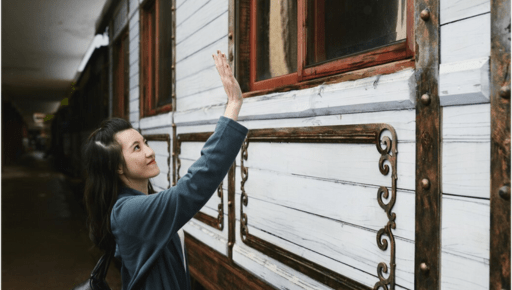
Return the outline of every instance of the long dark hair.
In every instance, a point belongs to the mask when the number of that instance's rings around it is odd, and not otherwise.
[[[115,203],[117,201],[119,189],[124,185],[120,179],[117,171],[120,165],[124,167],[125,163],[123,157],[121,145],[115,140],[115,134],[122,131],[133,128],[129,122],[123,119],[117,118],[112,118],[102,122],[99,128],[92,133],[87,140],[83,148],[84,169],[86,177],[84,197],[85,204],[88,215],[88,225],[90,238],[101,250],[105,251],[114,247],[115,243],[114,237],[111,231],[110,220],[110,214]],[[149,194],[154,192],[150,182],[148,182]]]

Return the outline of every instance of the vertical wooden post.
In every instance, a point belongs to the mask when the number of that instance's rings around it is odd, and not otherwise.
[[[438,91],[439,65],[439,0],[416,0],[415,9],[416,71],[417,84],[416,99],[416,217],[415,244],[415,289],[440,289],[440,284],[441,206],[441,163],[440,144],[441,140],[440,127],[440,105]]]
[[[235,161],[228,172],[228,247],[228,258],[231,263],[233,260],[233,248],[236,238],[235,228],[236,224],[235,203],[236,176],[235,172],[236,168],[236,163]],[[235,61],[237,55],[236,46],[235,47],[237,32],[236,34],[238,11],[236,6],[238,1],[233,0],[229,0],[228,13],[228,55],[229,63],[235,76],[238,76]]]
[[[491,104],[491,173],[490,206],[491,213],[490,228],[490,289],[511,289],[510,263],[511,247],[511,215],[510,192],[510,172],[511,168],[510,141],[510,64],[511,60],[510,51],[510,33],[511,27],[510,0],[491,0],[491,94],[490,98]]]

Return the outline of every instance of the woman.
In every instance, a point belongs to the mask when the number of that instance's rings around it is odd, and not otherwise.
[[[115,247],[115,255],[122,263],[121,272],[123,289],[190,289],[189,275],[180,240],[177,233],[180,228],[191,219],[210,198],[223,179],[234,160],[247,133],[247,129],[236,122],[243,100],[239,84],[234,77],[224,54],[218,52],[213,57],[228,99],[225,115],[219,119],[214,133],[206,142],[201,152],[201,156],[189,169],[187,174],[180,179],[176,186],[157,194],[147,195],[153,192],[149,179],[159,174],[160,170],[156,164],[154,151],[149,147],[141,135],[126,121],[119,119],[107,120],[90,136],[84,149],[87,176],[85,192],[85,199],[90,221],[89,226],[91,238],[103,251]]]

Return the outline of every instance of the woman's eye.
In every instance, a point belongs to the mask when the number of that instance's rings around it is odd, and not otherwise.
[[[136,145],[134,148],[134,150],[138,150],[140,148],[139,145]]]

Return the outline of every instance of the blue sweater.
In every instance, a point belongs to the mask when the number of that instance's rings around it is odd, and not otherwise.
[[[236,157],[240,149],[248,130],[238,123],[228,118],[221,117],[218,122],[214,133],[206,142],[201,152],[201,156],[189,169],[186,175],[179,180],[176,186],[156,194],[148,195],[133,189],[124,187],[120,190],[118,199],[113,208],[111,215],[111,227],[117,244],[115,255],[122,263],[121,273],[123,285],[123,289],[144,289],[148,290],[169,289],[190,289],[190,283],[188,269],[184,267],[181,245],[177,232],[186,223],[203,207],[219,186]]]

